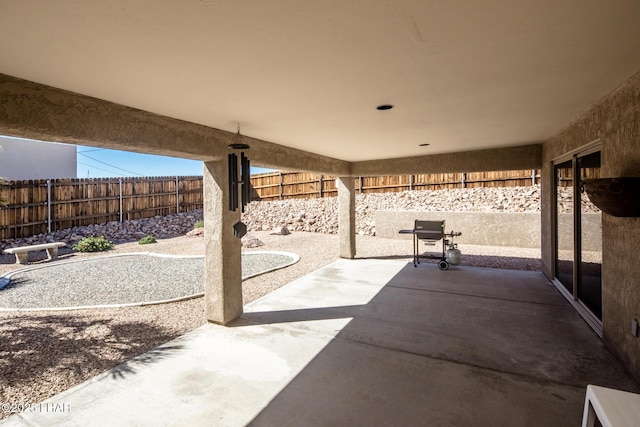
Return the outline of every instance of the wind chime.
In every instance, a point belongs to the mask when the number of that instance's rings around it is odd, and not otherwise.
[[[241,207],[241,212],[244,212],[246,206],[250,200],[251,191],[250,190],[250,160],[245,156],[244,151],[240,151],[240,161],[238,161],[238,155],[234,152],[228,153],[229,195],[229,210],[234,211]],[[246,150],[251,149],[249,145],[243,142],[243,138],[240,132],[240,125],[238,124],[237,134],[235,135],[232,143],[227,146],[232,150]],[[245,224],[240,221],[233,226],[235,236],[241,238],[246,234],[247,228]]]

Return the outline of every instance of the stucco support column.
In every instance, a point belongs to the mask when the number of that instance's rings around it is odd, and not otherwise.
[[[203,180],[205,239],[205,312],[208,321],[225,325],[241,315],[243,311],[242,290],[241,255],[241,240],[233,235],[233,225],[240,220],[240,209],[231,212],[228,207],[229,186],[228,181],[228,162],[225,156],[222,160],[205,162]]]
[[[340,246],[340,258],[354,259],[356,252],[355,227],[355,189],[354,178],[350,177],[339,177],[335,180],[338,191],[338,222]]]

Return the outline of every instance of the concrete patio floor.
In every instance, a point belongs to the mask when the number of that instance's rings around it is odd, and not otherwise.
[[[311,426],[345,425],[388,426],[413,425],[446,426],[579,426],[587,383],[636,392],[640,390],[593,332],[541,273],[464,267],[441,271],[433,264],[414,265],[398,261],[363,259],[339,260],[246,306],[244,316],[229,327],[208,324],[55,397],[28,412],[7,419],[3,425],[70,425]]]

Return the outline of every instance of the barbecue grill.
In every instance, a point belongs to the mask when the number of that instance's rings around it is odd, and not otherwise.
[[[460,232],[455,232],[445,233],[445,221],[431,221],[415,220],[413,230],[400,230],[399,233],[404,234],[413,234],[413,263],[415,268],[419,264],[421,258],[432,259],[439,259],[438,266],[441,270],[447,270],[450,265],[457,265],[460,261],[460,252],[457,248],[457,244],[453,243],[453,238],[463,234]],[[442,255],[425,254],[421,254],[419,250],[419,242],[422,241],[428,245],[434,245],[441,240],[442,242]]]

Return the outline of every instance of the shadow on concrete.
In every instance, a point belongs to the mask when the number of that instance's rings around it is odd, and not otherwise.
[[[465,267],[441,271],[435,265],[373,260],[338,260],[246,306],[246,313],[230,327],[206,324],[68,393],[52,398],[50,402],[71,404],[73,412],[53,416],[47,413],[22,414],[22,425],[94,425],[96,419],[107,425],[232,425],[287,426],[397,425],[460,426],[567,426],[580,424],[587,383],[633,391],[640,390],[596,336],[541,272]],[[85,329],[106,327],[102,337],[75,339],[87,354],[82,357],[108,357],[92,354],[112,335],[119,338],[107,343],[115,355],[123,347],[135,347],[134,335],[143,333],[131,322],[124,324],[63,316],[39,319],[45,346],[59,346]],[[59,335],[46,342],[46,323],[54,322]],[[24,350],[10,361],[15,368],[30,356]],[[58,364],[68,363],[52,349]],[[7,337],[19,344],[22,336]],[[40,378],[26,376],[24,382]]]
[[[286,327],[295,328],[298,321],[350,318],[349,322],[253,420],[252,425],[369,425],[560,426],[580,424],[585,388],[589,383],[636,392],[640,389],[592,331],[541,273],[464,267],[441,272],[435,265],[406,265],[366,304],[246,313],[236,325],[292,323]]]
[[[367,257],[361,256],[356,256],[355,259],[367,259],[388,260],[412,260],[414,256],[403,254],[405,255],[400,254],[400,255],[371,256]]]
[[[284,323],[324,320],[354,317],[366,309],[366,305],[355,305],[351,306],[341,306],[321,308],[315,308],[288,310],[262,312],[246,313],[238,320],[229,325],[231,327],[240,327],[250,325],[264,325]]]
[[[117,366],[110,371],[112,377],[118,379],[124,379],[127,375],[136,374],[139,369],[143,366],[163,360],[170,357],[184,348],[180,345],[163,345],[163,346],[155,348],[131,360],[129,360]]]
[[[466,254],[464,252],[461,265],[475,267],[504,269],[528,271],[542,271],[541,262],[540,258],[517,257],[480,255]],[[401,260],[406,260],[413,261],[413,255],[389,255],[387,256],[357,257],[355,259]],[[420,264],[436,264],[438,260],[421,259]],[[428,254],[435,255],[440,255],[434,252]]]

